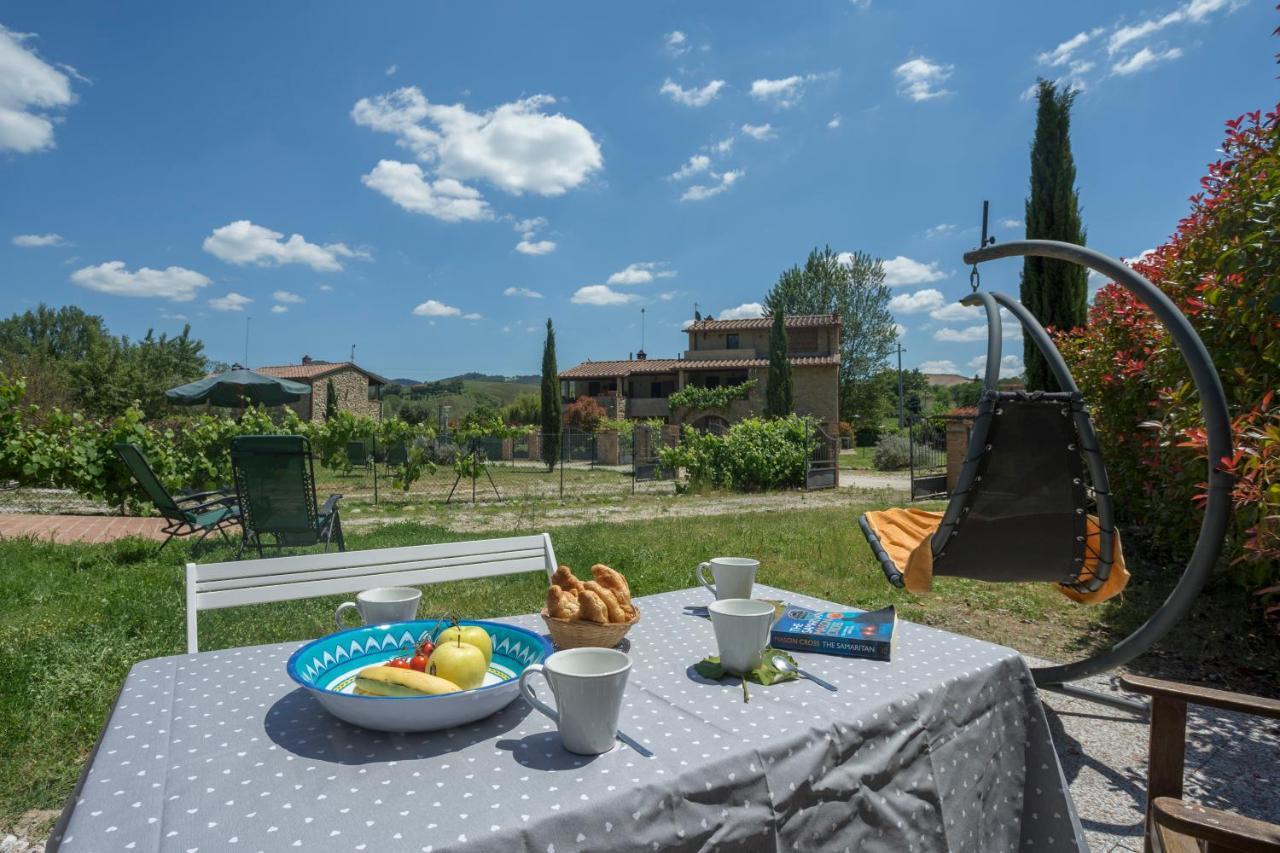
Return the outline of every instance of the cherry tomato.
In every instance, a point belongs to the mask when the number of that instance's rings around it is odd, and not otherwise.
[[[410,668],[410,661],[403,658],[394,658],[387,663],[387,666],[394,668],[403,668],[407,669]]]
[[[409,663],[409,668],[421,672],[426,672],[429,661],[429,655],[419,653],[412,658]]]
[[[429,640],[424,640],[417,646],[417,654],[423,656],[429,657],[434,649],[433,643]]]

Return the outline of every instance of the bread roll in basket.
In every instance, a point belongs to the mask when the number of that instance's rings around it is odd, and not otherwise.
[[[598,564],[592,567],[593,581],[584,582],[578,579],[567,566],[560,566],[552,577],[552,582],[547,593],[547,605],[541,613],[554,645],[560,649],[587,647],[613,647],[619,644],[633,625],[639,622],[640,614],[631,601],[629,586],[624,576],[607,566]]]

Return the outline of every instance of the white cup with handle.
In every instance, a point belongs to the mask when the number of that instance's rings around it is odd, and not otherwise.
[[[728,672],[740,675],[748,673],[760,664],[763,651],[769,643],[771,629],[775,619],[774,605],[770,602],[739,598],[717,600],[708,607],[716,638],[721,666]]]
[[[365,625],[378,625],[411,620],[416,618],[422,594],[420,590],[408,587],[381,587],[359,592],[354,602],[344,602],[335,609],[335,624],[338,631],[346,630],[342,618],[343,612],[350,609],[356,609]]]
[[[519,687],[526,700],[536,709],[556,722],[564,748],[570,752],[586,755],[597,755],[610,751],[614,746],[623,694],[631,666],[630,658],[624,653],[613,649],[585,647],[555,652],[541,664],[531,664],[520,674]],[[537,698],[530,679],[538,673],[548,682],[557,707],[553,708]]]
[[[696,573],[697,578],[718,600],[729,599],[747,599],[751,597],[759,562],[754,559],[738,557],[716,557],[709,561],[699,564]],[[705,572],[709,569],[713,580],[708,580]]]

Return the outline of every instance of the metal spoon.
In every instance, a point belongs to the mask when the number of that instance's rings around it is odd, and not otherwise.
[[[779,654],[770,656],[769,662],[773,668],[781,672],[793,672],[799,676],[807,679],[832,692],[838,692],[838,688],[826,681],[811,674],[795,665],[785,657]]]

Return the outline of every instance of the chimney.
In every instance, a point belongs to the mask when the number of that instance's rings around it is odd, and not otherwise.
[[[301,361],[302,365],[307,365],[312,363],[312,359],[311,356],[303,354]]]
[[[642,349],[636,353],[636,359],[641,361],[646,360],[647,354]]]

